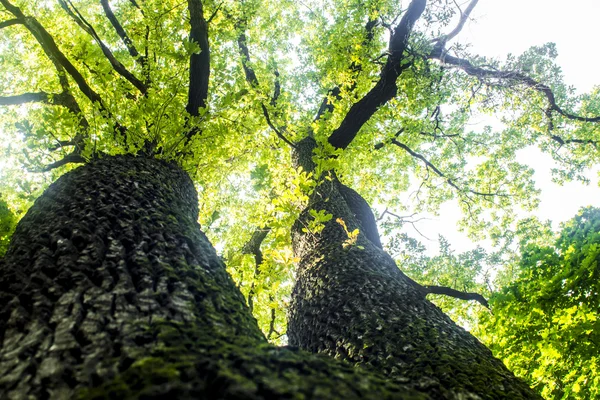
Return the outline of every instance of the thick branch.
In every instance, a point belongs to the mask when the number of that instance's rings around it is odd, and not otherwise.
[[[199,116],[199,108],[205,108],[208,95],[208,91],[210,72],[210,54],[208,36],[208,27],[203,14],[203,6],[201,0],[188,0],[188,8],[190,15],[190,23],[191,27],[190,31],[189,40],[198,44],[201,52],[190,55],[190,76],[188,96],[188,103],[186,107],[187,112],[193,116]]]
[[[561,146],[567,144],[573,143],[586,145],[590,144],[596,148],[598,147],[598,141],[596,141],[589,139],[564,139],[561,137],[557,135],[551,135],[550,138],[560,144]]]
[[[488,309],[490,308],[488,302],[481,294],[470,292],[464,292],[456,290],[451,288],[439,286],[435,286],[421,286],[422,290],[425,295],[430,294],[435,294],[444,295],[452,297],[463,300],[474,300],[478,302]]]
[[[11,19],[9,20],[8,20],[0,22],[0,29],[12,26],[18,24],[23,23],[17,19]]]
[[[110,7],[108,0],[101,0],[102,7],[107,17],[118,35],[127,48],[131,56],[137,59],[144,68],[146,60],[143,56],[141,56],[131,39],[129,37]]]
[[[74,80],[83,94],[93,103],[98,103],[102,110],[106,110],[101,98],[87,83],[81,74],[77,69],[66,57],[59,49],[56,43],[52,37],[38,21],[33,17],[26,17],[19,8],[13,5],[7,0],[0,0],[0,3],[22,23],[29,30],[39,43],[45,53],[57,68],[60,75],[64,69]]]
[[[250,254],[254,255],[255,261],[255,268],[250,290],[248,296],[248,305],[251,313],[253,310],[253,303],[255,292],[255,283],[260,274],[260,266],[263,261],[263,254],[260,248],[264,240],[270,231],[271,227],[257,228],[251,237],[242,249],[242,254]]]
[[[66,107],[71,112],[80,118],[80,126],[86,130],[90,125],[83,115],[79,106],[74,97],[68,92],[53,94],[41,91],[43,92],[24,93],[19,95],[9,96],[0,96],[0,106],[15,105],[23,104],[33,102],[38,102]]]
[[[475,66],[468,60],[449,55],[445,50],[436,46],[429,57],[433,59],[437,59],[445,65],[459,68],[469,75],[476,77],[482,80],[489,79],[493,79],[526,86],[543,94],[549,103],[548,110],[557,112],[564,117],[569,119],[584,122],[600,122],[600,116],[592,117],[585,117],[567,112],[557,105],[555,96],[551,88],[544,84],[520,72],[514,71],[491,70]]]
[[[76,148],[72,153],[65,156],[61,159],[42,168],[39,172],[47,172],[51,170],[62,166],[71,163],[85,163],[86,161],[79,153]]]
[[[340,87],[338,85],[332,89],[328,91],[327,95],[325,96],[317,113],[313,121],[315,122],[322,118],[325,113],[329,112],[329,113],[333,112],[334,107],[332,103],[330,102],[330,98],[341,99],[340,95],[341,91]],[[377,19],[369,20],[365,25],[365,40],[363,41],[363,45],[366,46],[373,40],[375,32],[374,30],[378,23]],[[358,62],[352,62],[349,68],[352,71],[357,73],[362,71],[362,65]],[[356,85],[355,81],[350,89],[353,90]]]
[[[242,64],[246,80],[252,87],[258,87],[259,83],[256,75],[252,67],[249,66],[250,60],[249,51],[246,43],[247,39],[245,33],[241,32],[239,36],[237,41],[239,50],[242,57]]]
[[[388,59],[381,72],[380,78],[373,88],[361,99],[351,107],[340,125],[330,136],[328,140],[330,144],[337,148],[345,149],[352,141],[362,127],[380,107],[396,96],[397,90],[396,81],[404,69],[408,68],[409,62],[402,64],[404,52],[408,44],[409,36],[415,23],[420,17],[426,7],[426,0],[413,0],[404,14],[399,24],[394,30],[390,39]]]
[[[16,105],[28,103],[33,102],[39,102],[48,103],[51,95],[45,92],[37,92],[35,93],[24,93],[19,95],[9,96],[4,96],[0,97],[0,106]]]
[[[101,49],[103,53],[110,63],[116,72],[127,80],[143,94],[147,93],[147,88],[145,84],[131,73],[122,63],[115,58],[110,49],[106,46],[90,23],[86,21],[84,17],[79,12],[69,0],[58,0],[61,6],[83,30],[87,32],[94,39]]]

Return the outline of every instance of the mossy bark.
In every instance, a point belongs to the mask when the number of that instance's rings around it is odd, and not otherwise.
[[[0,399],[137,398],[218,398],[241,399],[292,398],[425,398],[420,394],[373,374],[330,359],[289,348],[278,348],[268,345],[240,294],[197,223],[197,196],[190,178],[177,166],[156,160],[130,157],[115,157],[93,162],[68,173],[59,179],[40,197],[18,226],[6,255],[0,262]]]
[[[367,366],[393,379],[430,394],[437,399],[539,399],[538,395],[522,381],[518,379],[475,338],[457,325],[438,308],[425,299],[417,284],[401,272],[391,257],[370,240],[373,230],[364,234],[364,225],[370,223],[352,210],[353,206],[347,203],[343,185],[329,175],[313,193],[309,206],[300,216],[292,230],[292,238],[295,254],[301,259],[289,313],[288,336],[290,344],[315,353],[324,353],[356,365]],[[320,233],[311,232],[306,228],[311,220],[310,209],[323,210],[333,216]],[[349,235],[356,228],[362,232],[353,240]]]

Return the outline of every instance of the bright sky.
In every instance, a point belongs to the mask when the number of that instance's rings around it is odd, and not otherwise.
[[[597,70],[600,63],[600,53],[595,45],[598,35],[598,17],[600,13],[600,0],[572,0],[568,2],[561,0],[480,0],[472,15],[474,20],[466,25],[456,40],[462,43],[471,43],[473,52],[484,56],[504,58],[508,53],[519,54],[534,45],[540,45],[547,42],[556,42],[559,55],[558,63],[563,69],[566,84],[575,86],[580,93],[588,92],[593,86],[600,85],[600,75]],[[590,205],[600,205],[596,199],[600,199],[597,174],[590,171],[591,184],[587,186],[577,183],[570,183],[560,187],[550,181],[550,170],[552,162],[549,156],[527,152],[527,162],[536,169],[535,179],[538,187],[542,189],[540,209],[535,213],[539,218],[552,220],[555,228],[562,222],[572,218],[580,207]],[[441,234],[450,240],[455,250],[462,251],[472,248],[474,244],[461,233],[456,231],[456,225],[458,210],[456,206],[447,205],[442,208],[440,215],[432,220],[419,222],[417,226],[420,232],[434,240],[428,241],[421,237],[414,231],[408,230],[409,234],[421,239],[433,252],[437,250],[437,235]]]

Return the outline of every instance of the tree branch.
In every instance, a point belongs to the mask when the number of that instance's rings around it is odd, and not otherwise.
[[[274,90],[273,95],[270,102],[271,106],[274,107],[276,106],[281,93],[281,87],[279,78],[280,76],[279,72],[275,66],[274,76],[275,74],[274,86]]]
[[[86,161],[79,153],[76,149],[71,153],[65,156],[61,159],[53,163],[47,165],[39,170],[39,172],[47,172],[51,170],[62,166],[71,163],[85,163]]]
[[[256,89],[259,87],[259,82],[255,72],[249,64],[250,62],[250,58],[249,51],[247,46],[245,33],[242,31],[238,37],[237,44],[238,42],[238,48],[242,57],[242,64],[246,80],[250,86]],[[293,148],[296,147],[280,130],[276,128],[272,122],[267,108],[264,103],[261,102],[261,108],[266,121],[268,125],[280,139]],[[280,87],[277,79],[279,75],[276,71],[276,81],[274,94],[271,100],[271,104],[275,105],[280,92]],[[243,24],[245,25],[245,20]]]
[[[8,20],[0,22],[0,29],[12,26],[12,25],[21,24],[22,22],[17,19],[11,19],[9,20]]]
[[[502,197],[509,197],[509,194],[501,193],[495,193],[481,192],[470,189],[461,189],[456,183],[454,179],[449,177],[445,174],[438,168],[428,160],[421,154],[416,152],[409,147],[405,144],[397,140],[397,137],[405,130],[399,130],[391,141],[391,143],[401,148],[410,154],[411,156],[420,160],[425,164],[427,168],[432,170],[435,174],[442,178],[451,186],[460,192],[469,192],[473,194],[485,197],[491,197],[495,196]],[[380,149],[384,145],[381,143],[375,146],[376,149]]]
[[[563,145],[572,143],[588,145],[589,144],[595,147],[596,148],[598,148],[598,141],[596,141],[589,139],[564,139],[561,137],[557,135],[551,135],[550,138],[558,143],[562,146]]]
[[[330,98],[334,98],[338,100],[341,99],[340,92],[341,94],[341,90],[339,86],[337,86],[332,89],[328,91],[327,96],[324,97],[320,107],[313,121],[315,122],[322,118],[325,113],[329,112],[329,113],[333,112],[334,108],[333,104],[329,100]]]
[[[9,96],[4,96],[0,97],[0,106],[16,105],[28,103],[33,102],[39,102],[48,103],[51,96],[49,93],[43,92],[37,92],[35,93],[24,93],[19,95]]]
[[[117,60],[109,48],[104,43],[91,25],[72,4],[70,0],[57,0],[61,6],[78,25],[94,39],[101,49],[102,52],[108,60],[116,72],[127,80],[143,94],[147,94],[147,88],[145,84],[131,73],[121,62]]]
[[[140,10],[141,10],[141,8],[138,3],[134,0],[130,0],[130,3],[136,8]]]
[[[600,116],[592,117],[585,117],[567,112],[557,105],[555,96],[551,88],[518,71],[507,71],[486,69],[481,67],[475,66],[468,60],[449,55],[444,49],[436,46],[429,56],[429,58],[436,59],[442,62],[443,65],[451,66],[462,70],[469,75],[476,77],[484,81],[487,79],[495,79],[525,86],[541,93],[545,96],[549,104],[548,111],[554,111],[568,119],[584,122],[600,122]]]
[[[251,313],[253,310],[253,299],[255,292],[255,283],[260,273],[260,268],[259,268],[263,261],[263,254],[260,248],[264,240],[270,231],[271,227],[265,227],[263,228],[259,228],[254,231],[251,237],[242,249],[242,254],[250,254],[254,255],[255,261],[255,268],[252,282],[248,297],[248,305]]]
[[[207,104],[208,91],[210,72],[210,53],[208,37],[208,27],[203,14],[203,6],[201,0],[188,0],[188,8],[190,16],[190,23],[191,27],[190,31],[189,40],[198,44],[201,52],[190,55],[190,76],[188,96],[188,103],[186,107],[187,112],[193,116],[199,116],[199,108],[205,108]]]
[[[439,46],[440,48],[444,48],[448,41],[449,41],[459,34],[462,30],[471,13],[477,4],[479,0],[471,0],[471,1],[463,13],[461,10],[461,16],[457,25],[451,32],[447,34],[433,40],[433,42],[437,42],[436,46]]]
[[[26,17],[19,8],[13,5],[7,0],[0,0],[0,3],[22,23],[32,34],[36,39],[44,52],[53,63],[58,71],[60,80],[64,83],[64,71],[66,71],[74,80],[83,94],[93,103],[98,103],[103,111],[106,109],[101,98],[87,83],[81,74],[77,69],[66,57],[59,49],[56,43],[52,37],[38,21],[33,17]]]
[[[133,42],[129,37],[121,24],[114,14],[109,4],[108,0],[101,0],[101,4],[106,15],[118,35],[127,48],[131,56],[135,58],[139,61],[143,68],[145,68],[146,60],[138,51]]]
[[[404,52],[408,44],[408,40],[414,24],[420,17],[426,7],[426,0],[413,0],[408,7],[401,20],[392,33],[389,44],[389,56],[380,74],[380,78],[373,88],[361,99],[351,107],[339,126],[330,136],[328,140],[330,144],[337,148],[345,149],[352,141],[362,127],[380,107],[396,96],[397,90],[396,81],[404,69],[411,64],[407,62],[402,64]]]
[[[47,104],[62,106],[66,108],[72,113],[76,115],[80,118],[80,124],[86,131],[89,126],[88,122],[83,115],[81,109],[73,96],[67,91],[56,94],[47,93],[42,91],[43,92],[24,93],[19,95],[9,96],[0,96],[0,106],[15,105],[23,104],[33,102],[39,102]]]
[[[327,94],[324,98],[318,111],[313,121],[314,122],[318,121],[325,113],[329,112],[329,113],[333,112],[334,106],[329,100],[332,97],[338,100],[342,98],[340,95],[341,91],[340,87],[337,86],[329,90]],[[363,45],[366,45],[373,40],[374,36],[374,30],[378,23],[378,19],[374,19],[368,21],[365,25],[365,40],[363,41]],[[362,71],[362,65],[354,60],[348,68],[352,71],[356,73]],[[356,82],[353,82],[351,89],[352,91],[356,86]]]
[[[275,330],[276,312],[275,308],[271,308],[270,312],[271,314],[270,316],[269,331],[267,335],[267,340],[271,340],[272,337],[274,333],[278,335],[280,338],[281,334]],[[269,295],[269,302],[273,302],[274,299],[272,295]]]
[[[446,287],[429,285],[423,286],[421,284],[422,291],[424,295],[431,294],[445,295],[448,296],[463,300],[473,300],[478,302],[486,308],[490,309],[488,301],[480,294],[472,292],[464,292],[460,291],[450,288]]]

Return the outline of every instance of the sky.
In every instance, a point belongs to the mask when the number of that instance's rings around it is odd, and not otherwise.
[[[561,0],[480,0],[472,14],[472,21],[467,23],[455,41],[461,43],[472,43],[472,53],[503,59],[509,53],[518,55],[532,46],[552,42],[557,44],[558,55],[557,63],[562,67],[566,83],[575,87],[579,93],[589,92],[594,86],[600,86],[600,53],[596,45],[598,34],[598,17],[600,13],[600,0],[572,0],[568,2]],[[535,150],[520,153],[535,170],[536,185],[542,190],[540,207],[534,214],[544,220],[551,220],[555,229],[563,222],[573,217],[582,206],[599,205],[600,194],[597,171],[590,171],[588,176],[592,182],[587,186],[574,182],[560,186],[551,182],[550,171],[553,165],[551,158]],[[456,224],[460,212],[455,204],[446,204],[440,211],[440,216],[421,221],[417,225],[420,232],[431,240],[427,240],[408,226],[407,231],[410,235],[420,239],[432,254],[437,251],[437,235],[442,234],[449,240],[455,250],[464,251],[472,248],[476,245],[462,233],[457,231]],[[467,1],[459,1],[465,8]]]

